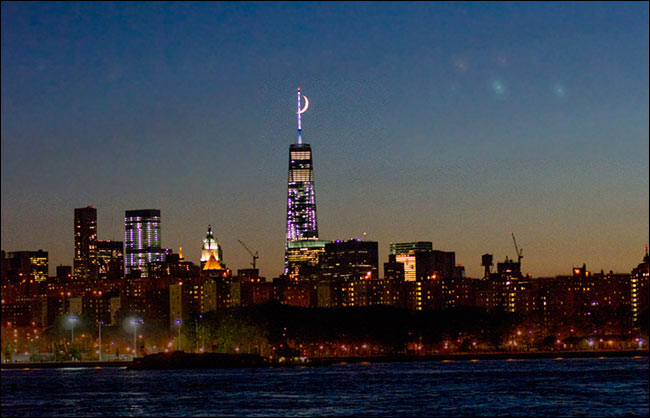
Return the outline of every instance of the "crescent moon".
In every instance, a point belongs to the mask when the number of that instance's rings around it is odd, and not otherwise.
[[[303,109],[299,111],[299,114],[301,114],[308,110],[309,104],[309,102],[307,97],[303,95],[302,97],[305,99],[305,105]]]

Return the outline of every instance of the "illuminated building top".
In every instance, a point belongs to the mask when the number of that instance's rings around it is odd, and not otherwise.
[[[217,261],[214,250],[210,250],[210,255],[208,259],[203,267],[203,270],[222,270],[225,268]]]
[[[212,232],[211,225],[209,225],[208,230],[206,236],[203,240],[201,259],[200,258],[201,266],[208,262],[212,254],[214,256],[217,262],[222,263],[223,261],[223,256],[221,247],[218,243]]]

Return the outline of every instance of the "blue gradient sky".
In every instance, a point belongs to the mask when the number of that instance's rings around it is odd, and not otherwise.
[[[97,206],[99,239],[124,239],[124,210],[161,208],[163,247],[182,248],[187,259],[198,262],[207,224],[212,224],[230,269],[245,268],[251,259],[236,239],[259,251],[261,272],[269,278],[281,273],[284,252],[288,145],[296,139],[295,90],[299,85],[312,104],[303,119],[304,139],[313,147],[320,238],[333,239],[363,235],[380,243],[380,263],[386,261],[389,241],[432,240],[436,249],[453,251],[472,277],[481,275],[480,254],[493,253],[498,261],[515,254],[510,235],[513,230],[524,253],[523,270],[536,276],[570,273],[572,265],[626,272],[639,263],[649,236],[649,25],[648,3],[469,3],[334,3],[234,4],[2,3],[1,94],[2,180],[1,187],[2,248],[7,251],[43,249],[49,251],[51,275],[58,264],[73,264],[73,208]]]

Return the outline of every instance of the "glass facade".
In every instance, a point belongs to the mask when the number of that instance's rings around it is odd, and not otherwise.
[[[287,229],[287,242],[302,239],[318,239],[318,233],[314,181],[313,165],[311,148],[309,144],[291,144],[290,149],[288,184]]]
[[[287,214],[287,255],[293,242],[304,240],[318,240],[318,232],[312,154],[310,144],[290,144],[288,183]],[[289,273],[289,257],[285,254],[285,273]]]
[[[136,270],[140,270],[142,277],[148,277],[148,264],[154,262],[159,262],[164,261],[165,257],[164,251],[161,246],[160,222],[161,224],[160,210],[150,209],[148,210],[134,210],[125,212],[125,274],[129,274]]]

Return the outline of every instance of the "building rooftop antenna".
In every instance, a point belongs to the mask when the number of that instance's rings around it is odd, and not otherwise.
[[[304,108],[301,108],[301,92],[299,87],[298,86],[297,93],[297,112],[298,134],[298,144],[302,144],[302,133],[301,114],[308,110],[309,104],[308,97],[304,96],[305,101],[305,105]]]

